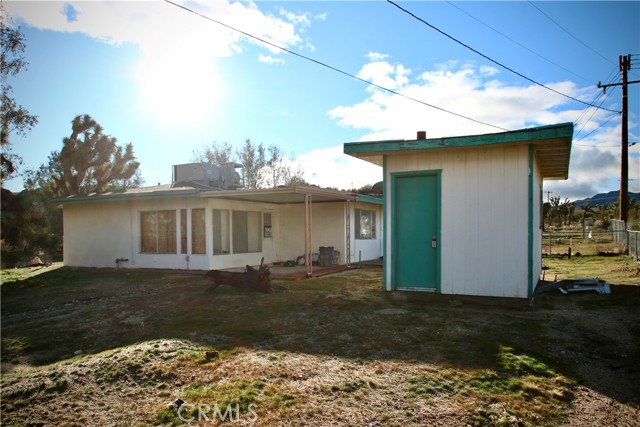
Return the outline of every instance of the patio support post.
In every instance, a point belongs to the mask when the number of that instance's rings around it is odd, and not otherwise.
[[[346,247],[345,262],[347,267],[350,267],[350,263],[351,259],[350,260],[351,246],[350,247],[351,240],[350,226],[351,214],[351,204],[350,200],[346,200]]]
[[[311,277],[313,273],[312,270],[312,256],[311,252],[312,244],[312,236],[311,232],[312,228],[312,209],[311,194],[305,194],[305,264],[307,268],[307,277]]]

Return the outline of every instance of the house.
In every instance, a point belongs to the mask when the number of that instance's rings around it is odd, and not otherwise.
[[[572,123],[560,124],[492,134],[426,139],[425,132],[419,132],[416,140],[344,143],[344,153],[383,166],[384,204],[384,289],[388,291],[401,290],[426,291],[439,293],[524,298],[532,296],[541,272],[542,206],[542,182],[546,179],[567,179],[573,129]]]
[[[382,250],[382,208],[380,199],[342,191],[303,186],[258,190],[239,189],[240,176],[233,165],[221,174],[212,164],[175,165],[172,184],[126,190],[122,192],[60,198],[52,202],[63,207],[63,231],[64,265],[82,267],[153,268],[200,270],[240,268],[248,264],[273,263],[291,260],[306,262],[308,275],[312,274],[313,262],[321,250],[325,248],[325,265],[349,265],[352,261],[378,259]]]

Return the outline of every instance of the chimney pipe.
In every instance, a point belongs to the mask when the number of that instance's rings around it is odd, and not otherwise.
[[[426,131],[418,131],[417,134],[417,140],[425,140],[426,138]]]

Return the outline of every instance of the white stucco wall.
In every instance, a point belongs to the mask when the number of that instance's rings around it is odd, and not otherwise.
[[[356,202],[351,204],[351,236],[352,240],[351,249],[351,263],[379,259],[382,255],[383,227],[382,205],[368,203]],[[372,210],[376,212],[376,230],[375,239],[357,239],[355,224],[355,208],[361,209]]]
[[[157,268],[202,270],[231,268],[259,264],[263,256],[266,263],[295,259],[304,253],[304,204],[281,205],[227,200],[216,198],[183,197],[109,202],[90,202],[64,205],[64,265],[82,267],[116,267],[116,259],[125,257],[128,261],[120,263],[120,268]],[[261,228],[251,235],[262,235],[262,252],[213,255],[212,222],[212,209],[248,211],[272,214],[272,237],[264,237]],[[345,263],[346,247],[346,202],[331,203],[312,203],[312,251],[318,252],[320,246],[332,246],[340,252],[340,264]],[[176,243],[176,253],[170,254],[141,253],[140,211],[175,210],[177,234]],[[191,254],[191,209],[205,208],[206,240],[206,254]],[[180,209],[187,209],[187,254],[180,253],[181,231]],[[372,259],[380,256],[380,240],[376,240],[378,246],[376,251],[374,241],[366,243],[370,246],[355,245],[372,254]],[[354,247],[354,232],[351,236],[352,262]],[[377,205],[363,204],[375,209]],[[232,214],[228,227],[232,228]],[[382,233],[379,229],[378,237],[382,240]],[[354,227],[353,211],[351,223]]]
[[[312,212],[311,249],[313,253],[319,253],[320,246],[331,247],[340,252],[340,265],[345,262],[346,245],[345,202],[316,203],[312,202],[311,206]],[[280,206],[280,239],[279,253],[283,261],[290,260],[296,260],[298,256],[305,255],[305,204],[289,204]]]
[[[528,269],[528,226],[529,150],[527,146],[499,146],[492,147],[444,150],[434,150],[388,155],[386,161],[386,199],[390,204],[391,184],[390,173],[399,171],[442,170],[441,233],[439,244],[441,253],[440,280],[441,293],[509,297],[527,297]],[[385,283],[388,290],[392,290],[391,275],[392,264],[391,239],[388,235]],[[387,230],[391,231],[392,209],[387,209]],[[533,185],[539,190],[539,181]]]
[[[64,209],[63,222],[63,260],[65,265],[81,267],[116,267],[115,258],[126,258],[131,259],[133,251],[131,238],[132,230],[132,219],[130,215],[130,207],[128,202],[119,202],[110,204],[94,203],[66,205]]]
[[[187,221],[190,225],[191,218],[190,209],[206,208],[206,201],[195,198],[182,198],[180,199],[165,199],[111,202],[112,203],[96,202],[65,205],[63,213],[64,235],[63,240],[65,265],[83,267],[116,267],[116,258],[125,258],[129,260],[120,264],[120,268],[156,268],[208,270],[209,261],[207,255],[191,255],[191,236],[188,232],[188,254],[180,254],[180,209],[188,209]],[[177,231],[176,254],[164,254],[142,253],[140,246],[140,211],[176,210],[176,225]],[[207,232],[207,247],[210,247],[210,238]],[[210,221],[210,213],[206,216]]]

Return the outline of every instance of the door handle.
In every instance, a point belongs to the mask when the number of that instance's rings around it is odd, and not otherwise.
[[[437,246],[437,236],[433,236],[431,242],[431,244],[432,248],[436,248]]]

